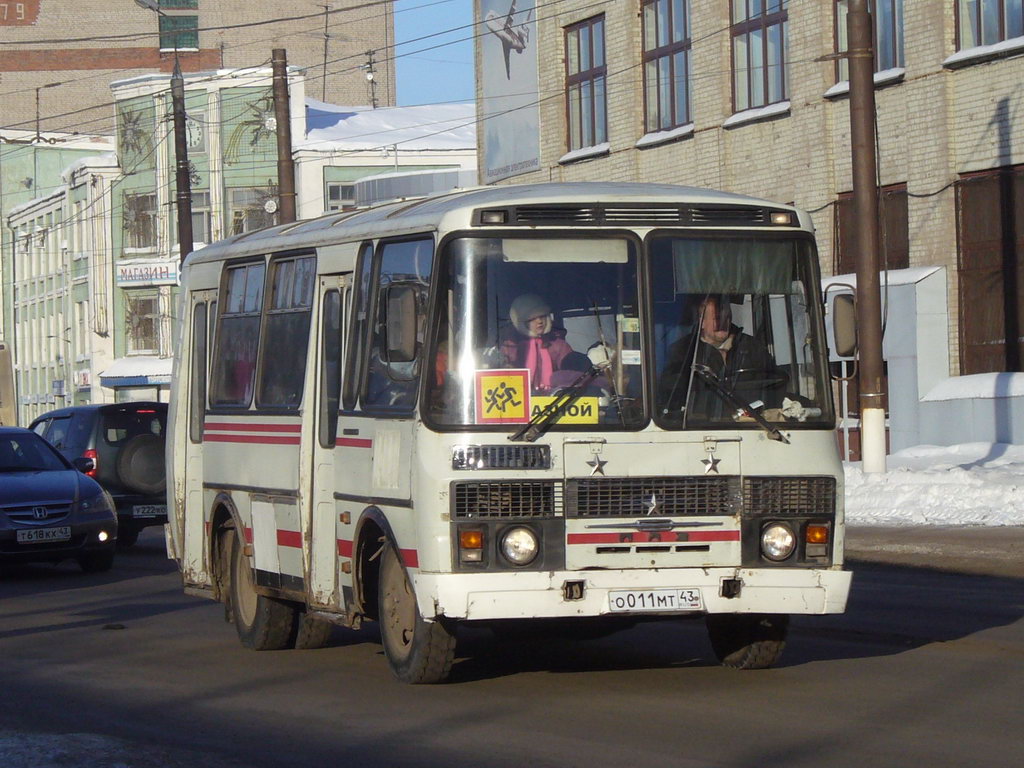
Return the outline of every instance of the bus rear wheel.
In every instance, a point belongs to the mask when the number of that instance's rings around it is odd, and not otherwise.
[[[455,636],[451,628],[443,620],[427,621],[420,615],[410,582],[395,548],[388,542],[381,555],[378,600],[380,629],[383,646],[391,669],[400,681],[412,684],[428,684],[442,682],[447,678],[454,658]]]
[[[739,669],[763,669],[773,666],[780,658],[785,646],[790,616],[779,614],[709,614],[705,619],[712,648],[723,666]]]
[[[243,646],[255,650],[279,650],[291,646],[298,613],[295,608],[284,602],[256,593],[253,571],[236,536],[229,536],[230,546],[230,588],[231,610],[237,633]]]

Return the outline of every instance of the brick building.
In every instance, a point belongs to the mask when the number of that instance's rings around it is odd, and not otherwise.
[[[479,118],[503,126],[512,104],[489,84],[488,47],[504,37],[505,63],[496,80],[514,79],[521,60],[507,50],[536,57],[536,75],[520,111],[535,111],[536,136],[490,126],[481,131],[481,180],[507,179],[513,182],[597,180],[676,183],[715,188],[793,203],[813,213],[824,276],[854,272],[855,256],[850,247],[852,175],[846,62],[834,56],[846,48],[845,16],[849,0],[624,0],[597,6],[585,0],[572,0],[552,6],[520,1],[503,30],[507,2],[478,0],[477,17],[483,31],[477,53]],[[1024,372],[1024,89],[1024,0],[872,0],[876,41],[876,90],[883,254],[889,269],[939,268],[946,285],[944,302],[926,308],[938,326],[946,377]],[[1016,397],[1013,418],[995,417],[996,424],[1015,422],[1022,434],[995,433],[982,439],[1024,441],[1024,401]],[[495,170],[488,144],[520,147],[514,161]],[[979,385],[992,399],[1015,389],[994,378]],[[914,393],[924,402],[930,382]]]
[[[321,4],[266,0],[256,3],[239,0],[159,0],[159,15],[128,0],[75,0],[24,0],[0,4],[0,97],[3,103],[0,128],[34,129],[38,102],[42,130],[97,133],[112,133],[110,81],[138,75],[171,72],[177,50],[183,72],[260,66],[269,62],[272,48],[286,48],[290,64],[305,68],[310,95],[336,103],[395,103],[394,69],[389,50],[394,41],[392,4],[339,0]],[[373,81],[366,78],[372,54]]]

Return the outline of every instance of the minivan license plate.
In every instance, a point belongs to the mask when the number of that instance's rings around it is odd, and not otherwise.
[[[703,610],[703,604],[700,590],[696,588],[671,588],[669,589],[635,590],[618,590],[609,592],[609,607],[611,612],[662,612]]]
[[[166,505],[133,505],[133,517],[153,517],[166,514]]]
[[[17,530],[17,541],[20,543],[41,543],[66,541],[71,538],[71,526],[62,526],[62,527],[38,529],[26,530]]]

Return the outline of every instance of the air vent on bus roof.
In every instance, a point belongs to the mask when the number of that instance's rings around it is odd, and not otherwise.
[[[667,203],[650,203],[652,204],[578,205],[569,204],[525,205],[504,210],[509,214],[500,218],[506,225],[535,226],[694,226],[771,226],[771,210],[763,207],[738,205],[686,205]],[[474,214],[474,224],[484,225],[481,209]]]

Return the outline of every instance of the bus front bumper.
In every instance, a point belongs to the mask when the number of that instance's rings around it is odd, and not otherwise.
[[[579,616],[716,613],[823,614],[844,613],[853,574],[849,571],[826,569],[770,569],[708,568],[700,569],[620,570],[458,574],[412,573],[421,614],[429,618],[443,616],[454,619],[475,620],[575,617]],[[700,590],[700,609],[663,609],[642,606],[647,596],[668,595],[673,590]],[[623,600],[633,593],[638,607],[613,612],[612,599],[623,609]]]

